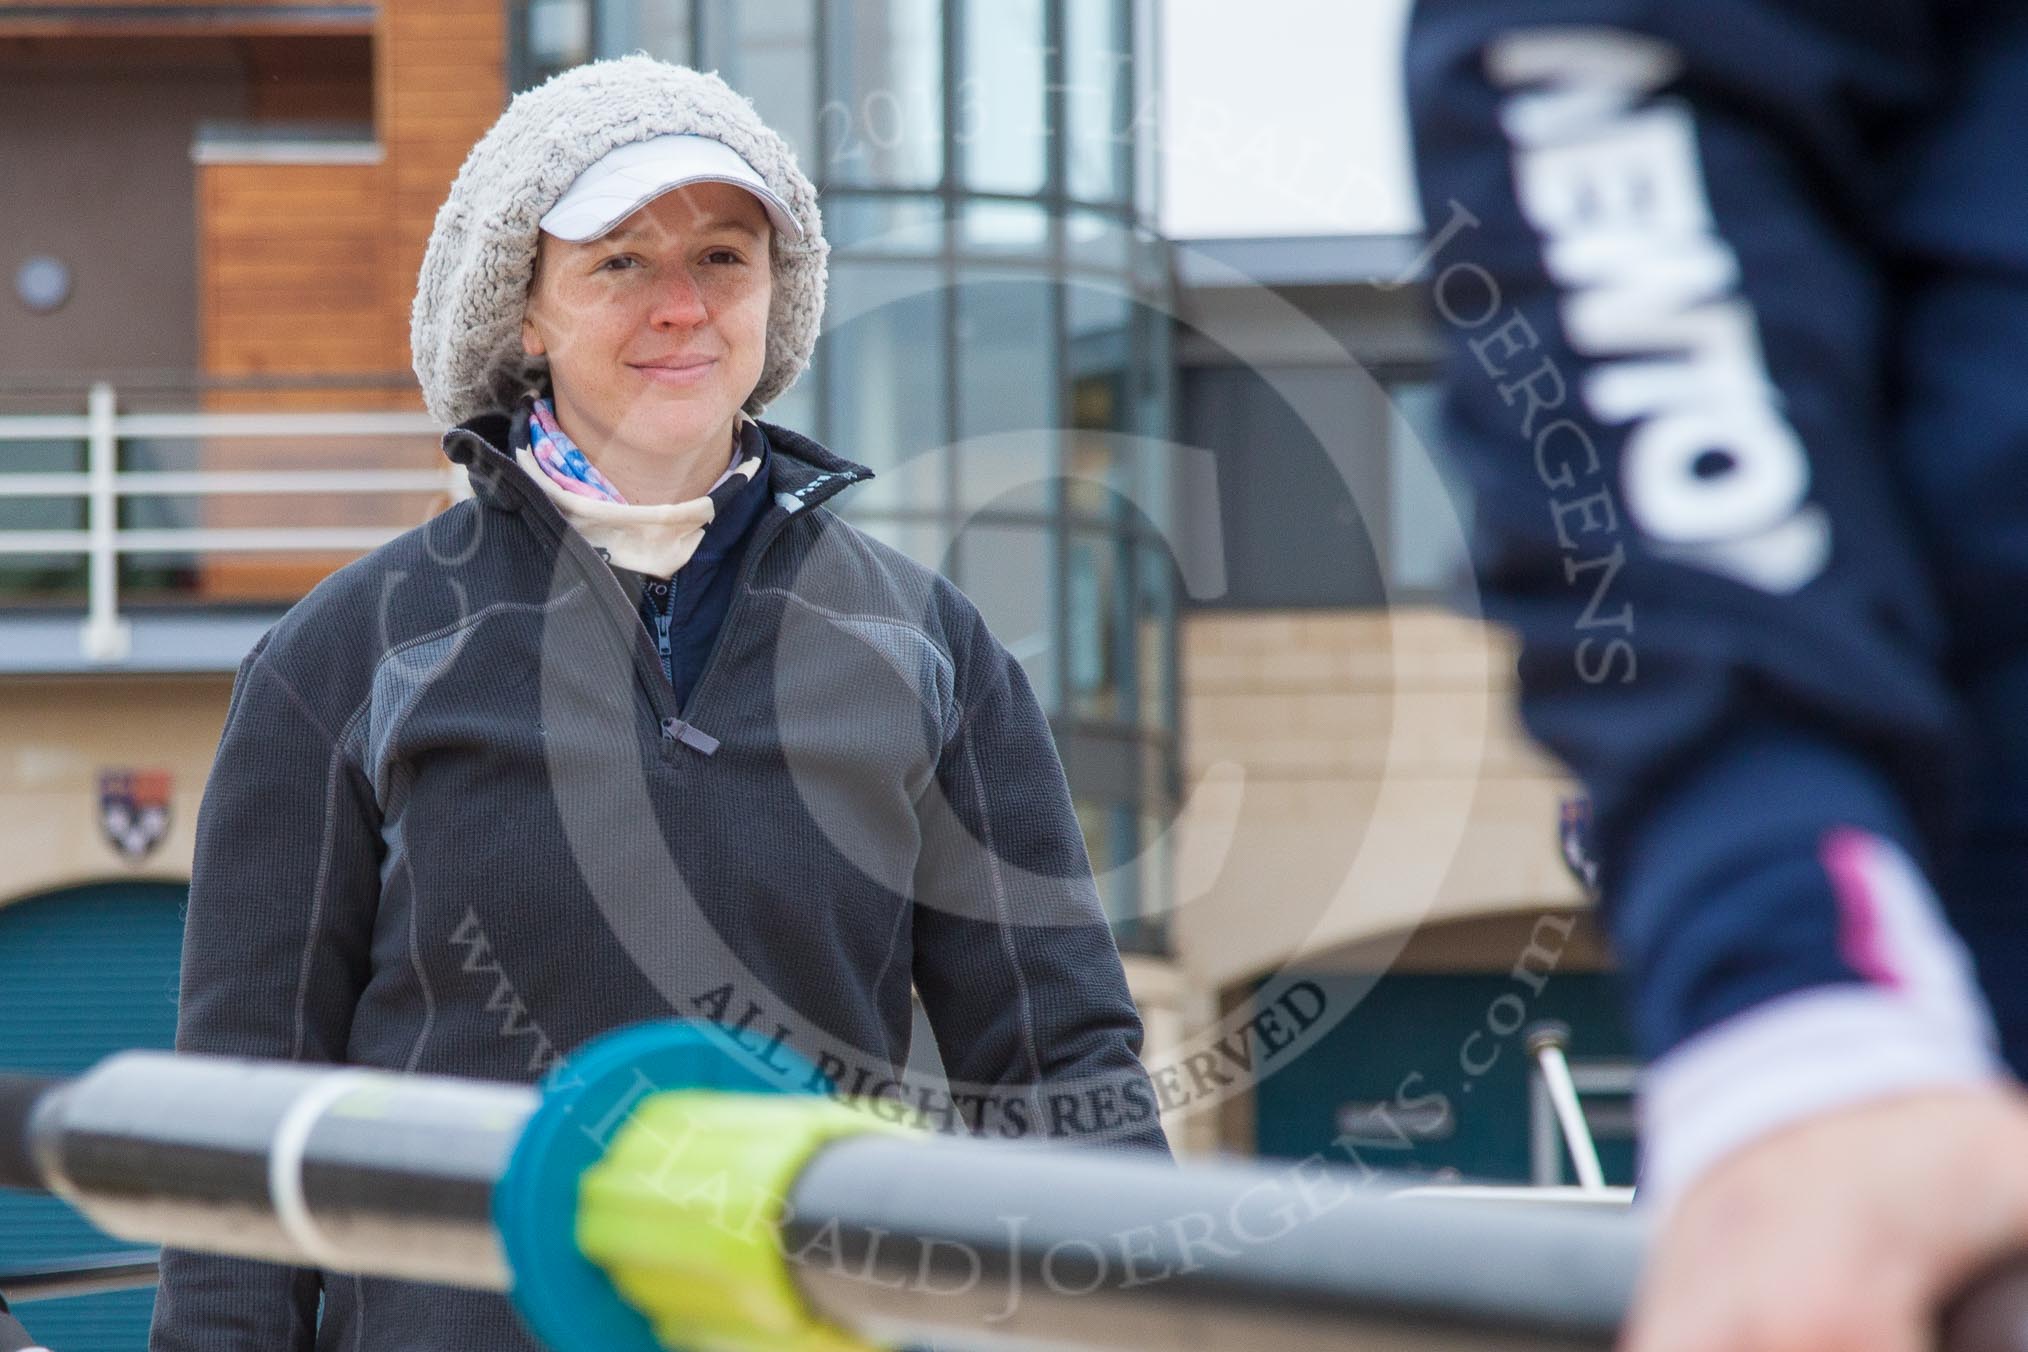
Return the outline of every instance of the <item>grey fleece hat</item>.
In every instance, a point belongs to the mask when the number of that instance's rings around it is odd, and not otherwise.
[[[436,219],[423,262],[411,316],[412,362],[430,413],[448,425],[511,406],[522,391],[540,382],[547,364],[521,352],[520,333],[535,264],[540,219],[586,169],[617,147],[667,133],[696,134],[716,139],[745,159],[803,227],[800,242],[775,231],[771,245],[772,293],[763,373],[743,408],[756,415],[795,381],[809,362],[822,315],[828,256],[815,191],[782,138],[762,122],[752,105],[716,76],[637,55],[574,67],[517,96],[467,156]]]

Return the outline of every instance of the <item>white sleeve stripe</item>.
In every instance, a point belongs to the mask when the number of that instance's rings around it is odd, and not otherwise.
[[[1643,1196],[1666,1206],[1707,1169],[1734,1150],[1805,1117],[1892,1094],[1993,1079],[2004,1073],[1996,1058],[1993,1025],[1962,942],[1943,920],[1928,882],[1907,854],[1891,841],[1847,826],[1826,833],[1818,854],[1839,906],[1839,952],[1855,972],[1878,984],[1816,987],[1781,997],[1712,1027],[1661,1058],[1643,1075]]]
[[[1727,1155],[1780,1128],[1819,1113],[1901,1093],[1992,1081],[2004,1074],[1986,1040],[1965,1035],[1964,1024],[1941,1023],[1903,994],[1873,986],[1820,987],[1776,999],[1710,1029],[1659,1060],[1643,1074],[1641,1110],[1643,1144],[1642,1203],[1667,1207],[1701,1174]]]

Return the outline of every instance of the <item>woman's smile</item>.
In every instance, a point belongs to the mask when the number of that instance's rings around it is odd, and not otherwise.
[[[627,363],[631,368],[652,384],[682,388],[691,387],[701,384],[710,376],[719,361],[714,357],[674,358],[649,362]]]

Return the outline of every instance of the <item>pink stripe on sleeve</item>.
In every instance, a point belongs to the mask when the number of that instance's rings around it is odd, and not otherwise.
[[[1870,981],[1899,989],[1904,979],[1889,953],[1878,897],[1873,886],[1873,853],[1878,844],[1869,833],[1850,827],[1838,827],[1826,833],[1820,845],[1820,860],[1830,879],[1839,910],[1839,945],[1841,956],[1856,971]]]

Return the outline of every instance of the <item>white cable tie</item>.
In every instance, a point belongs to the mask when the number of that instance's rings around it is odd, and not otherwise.
[[[284,1233],[313,1265],[341,1271],[349,1267],[341,1250],[320,1231],[310,1213],[304,1194],[302,1165],[311,1131],[334,1103],[348,1093],[369,1083],[372,1077],[357,1070],[332,1072],[310,1085],[291,1103],[274,1131],[269,1160],[269,1189],[276,1220]]]

